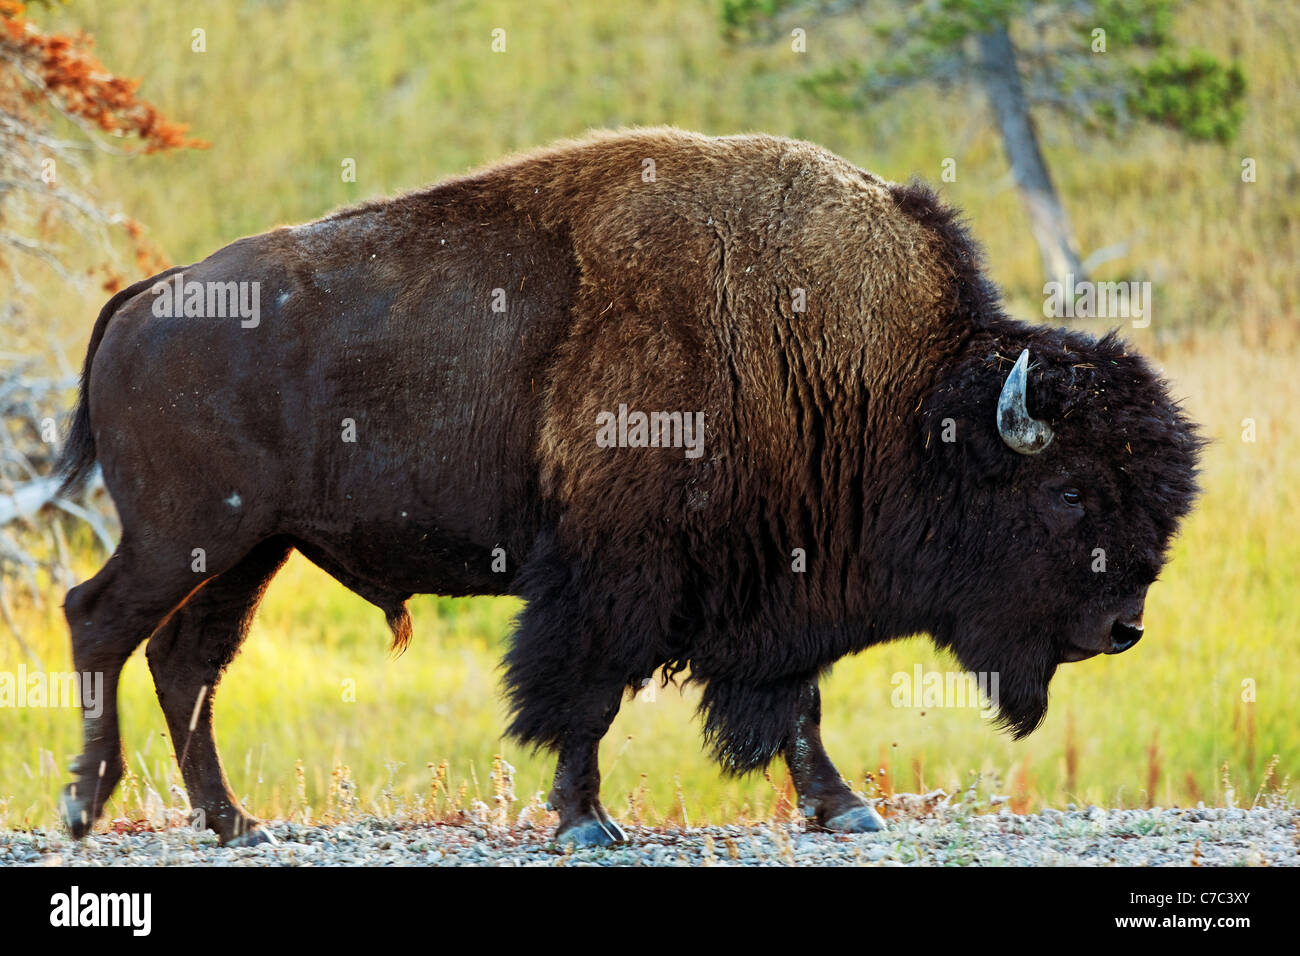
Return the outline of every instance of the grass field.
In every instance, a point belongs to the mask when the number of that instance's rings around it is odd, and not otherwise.
[[[1149,637],[1131,653],[1062,668],[1044,728],[1016,744],[971,710],[892,708],[892,674],[953,666],[918,638],[841,661],[823,692],[828,750],[855,784],[894,790],[965,787],[978,772],[981,790],[1009,795],[1016,809],[1075,804],[1251,803],[1262,791],[1293,794],[1300,763],[1300,602],[1296,595],[1300,556],[1299,293],[1300,208],[1295,87],[1300,14],[1283,4],[1189,3],[1177,23],[1184,38],[1245,63],[1251,102],[1239,142],[1229,147],[1190,145],[1151,129],[1117,143],[1079,136],[1044,116],[1043,143],[1085,251],[1125,241],[1130,249],[1095,277],[1152,280],[1156,298],[1151,328],[1129,330],[1132,343],[1156,357],[1209,435],[1203,497],[1148,605]],[[815,140],[892,179],[918,174],[937,183],[943,157],[957,157],[959,177],[944,192],[966,211],[1015,312],[1041,318],[1037,257],[977,94],[910,94],[866,115],[842,116],[805,99],[790,82],[824,49],[851,43],[851,35],[813,34],[806,63],[783,47],[731,49],[720,39],[715,5],[560,3],[311,4],[296,2],[176,5],[146,0],[124,15],[80,3],[56,11],[46,23],[89,29],[105,62],[145,79],[144,93],[214,144],[210,151],[149,158],[93,157],[90,181],[143,223],[175,262],[193,261],[239,235],[318,216],[338,204],[423,184],[506,153],[595,126],[667,123],[719,133],[758,129]],[[502,741],[497,664],[517,604],[508,600],[414,599],[415,640],[403,658],[390,658],[382,615],[296,557],[274,583],[249,641],[218,695],[217,730],[234,789],[255,813],[283,816],[355,805],[380,811],[427,801],[436,768],[445,761],[451,802],[491,801],[494,756],[512,763],[520,802],[548,786],[551,762]],[[602,750],[605,801],[617,815],[698,822],[784,813],[785,773],[724,781],[700,751],[691,695],[670,688],[626,704]],[[65,709],[0,710],[0,826],[50,825],[68,761],[79,751],[79,720]],[[124,733],[135,779],[117,793],[110,815],[138,816],[150,787],[172,805],[176,770],[142,654],[124,675]],[[49,290],[2,350],[45,354],[55,342],[77,363],[102,297],[35,274],[28,279]],[[42,667],[70,667],[57,581],[39,599],[15,608],[16,622]],[[23,660],[17,642],[0,632],[0,672]],[[507,53],[489,53],[491,29],[507,28]],[[1258,182],[1240,182],[1240,159],[1257,159]],[[193,28],[207,30],[207,53],[189,52]],[[357,159],[358,182],[341,182],[340,162]],[[87,543],[82,560],[88,574],[102,558]]]

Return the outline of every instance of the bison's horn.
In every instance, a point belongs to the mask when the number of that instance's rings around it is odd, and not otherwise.
[[[1026,387],[1029,351],[1024,349],[1008,376],[1000,393],[997,411],[997,421],[999,434],[1008,447],[1021,454],[1029,455],[1041,452],[1053,441],[1053,432],[1047,423],[1032,418],[1027,410],[1026,397]]]

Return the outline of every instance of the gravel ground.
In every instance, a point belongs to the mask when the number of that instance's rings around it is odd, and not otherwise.
[[[0,866],[387,866],[391,865],[542,866],[688,866],[1009,865],[1162,866],[1300,865],[1300,812],[1297,808],[1104,810],[1098,806],[1017,816],[1005,808],[974,814],[918,796],[913,811],[894,805],[888,831],[850,836],[808,832],[799,824],[665,828],[625,826],[631,845],[611,850],[563,851],[551,843],[552,827],[409,823],[367,817],[329,827],[280,822],[270,824],[279,845],[225,849],[211,835],[183,828],[141,832],[99,833],[78,843],[59,831],[0,831]]]

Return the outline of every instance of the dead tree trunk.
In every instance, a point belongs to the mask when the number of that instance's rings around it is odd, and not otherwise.
[[[983,82],[997,121],[1006,154],[1040,252],[1045,279],[1063,281],[1071,273],[1076,281],[1086,278],[1073,238],[1068,216],[1057,194],[1040,150],[1018,69],[1015,50],[1007,29],[1003,26],[978,38]]]

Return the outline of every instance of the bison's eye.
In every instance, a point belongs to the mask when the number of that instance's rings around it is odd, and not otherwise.
[[[1080,507],[1082,504],[1082,495],[1080,491],[1074,488],[1067,488],[1061,494],[1061,499],[1067,506],[1074,507]]]

